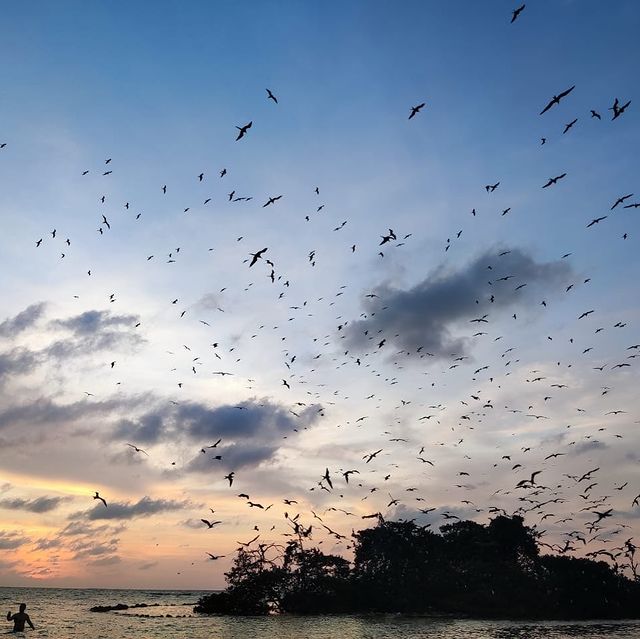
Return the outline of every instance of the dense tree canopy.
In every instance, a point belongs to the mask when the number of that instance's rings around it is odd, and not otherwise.
[[[318,548],[305,548],[306,537],[300,535],[285,545],[265,544],[238,549],[232,569],[226,574],[228,586],[224,591],[203,597],[195,610],[204,613],[261,615],[276,612],[308,614],[349,612],[393,612],[466,615],[482,617],[595,618],[640,617],[640,580],[625,577],[617,563],[613,566],[601,561],[557,555],[540,555],[536,530],[524,525],[522,517],[498,516],[485,525],[470,521],[459,521],[443,526],[439,535],[411,521],[389,522],[380,519],[378,526],[353,533],[353,564],[340,556],[324,554]],[[631,571],[635,571],[633,547],[620,554],[629,560]]]

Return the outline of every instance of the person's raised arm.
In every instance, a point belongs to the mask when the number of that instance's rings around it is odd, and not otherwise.
[[[11,612],[8,612],[6,617],[7,621],[9,621],[13,620],[13,616]]]

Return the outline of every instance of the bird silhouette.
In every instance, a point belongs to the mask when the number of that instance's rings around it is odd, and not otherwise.
[[[510,22],[511,24],[515,22],[515,21],[519,16],[525,8],[526,4],[522,4],[521,6],[516,9],[512,12],[512,17]]]
[[[277,104],[278,102],[277,98],[274,96],[271,90],[267,88],[266,90],[268,95],[268,99],[270,99],[275,103]]]
[[[411,111],[409,116],[408,118],[409,120],[416,116],[425,105],[427,103],[421,103],[416,106],[412,107],[411,106]]]
[[[245,125],[240,127],[236,126],[236,127],[239,131],[238,136],[237,134],[236,141],[237,141],[244,137],[247,132],[252,126],[252,121],[249,122],[249,123]]]
[[[107,503],[105,499],[99,495],[98,491],[96,491],[94,496],[93,497],[94,500],[97,500],[96,499],[102,502],[103,503],[105,507],[107,507]]]
[[[553,96],[552,98],[543,109],[540,113],[540,116],[546,112],[554,106],[559,104],[562,99],[568,95],[575,89],[575,84],[568,89],[558,94]]]

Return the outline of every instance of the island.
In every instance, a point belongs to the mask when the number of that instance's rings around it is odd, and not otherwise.
[[[386,521],[380,515],[376,526],[352,533],[352,542],[347,545],[352,561],[338,555],[324,553],[308,544],[312,529],[300,526],[286,544],[257,543],[238,549],[231,570],[226,573],[227,589],[201,597],[194,609],[196,613],[226,615],[396,613],[483,618],[525,619],[605,619],[640,618],[640,581],[636,572],[636,548],[630,540],[622,540],[615,550],[594,551],[582,557],[568,555],[583,543],[578,537],[569,537],[563,546],[544,544],[541,540],[542,532],[524,524],[523,517],[499,515],[484,525],[467,519],[443,525],[438,533],[411,521]]]

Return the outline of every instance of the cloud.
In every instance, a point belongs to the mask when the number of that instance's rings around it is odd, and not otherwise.
[[[102,503],[98,504],[91,510],[83,514],[87,519],[92,520],[119,519],[131,519],[139,517],[146,517],[165,512],[186,509],[193,505],[188,501],[181,501],[160,499],[156,500],[146,496],[135,503],[129,503],[111,502],[106,509]],[[77,514],[72,516],[77,518]]]
[[[0,411],[0,429],[4,428],[17,427],[21,428],[45,425],[50,428],[56,425],[66,425],[81,420],[85,421],[93,417],[107,418],[117,411],[131,410],[149,399],[145,396],[125,398],[121,397],[102,401],[89,401],[85,399],[81,401],[64,404],[58,403],[46,397],[40,397],[28,403],[16,404]]]
[[[85,354],[118,348],[132,348],[144,342],[144,338],[132,330],[139,321],[139,315],[114,315],[107,311],[91,310],[64,320],[55,320],[50,323],[52,327],[65,329],[71,332],[71,337],[54,342],[43,351],[43,355],[57,359],[63,359],[81,354]]]
[[[520,249],[512,249],[499,257],[494,250],[484,253],[461,269],[455,271],[441,266],[411,289],[401,290],[386,284],[379,285],[373,292],[376,297],[368,298],[366,304],[367,317],[350,324],[344,328],[349,347],[362,350],[377,344],[383,339],[403,349],[414,351],[419,348],[439,358],[449,357],[453,353],[460,355],[466,351],[468,337],[464,333],[481,331],[485,323],[470,323],[471,319],[479,318],[486,314],[488,322],[492,322],[500,310],[526,305],[533,296],[547,295],[568,281],[572,271],[566,261],[539,263]],[[455,335],[458,323],[464,325],[460,329],[461,335]],[[516,290],[522,284],[527,285]]]
[[[220,304],[219,295],[212,293],[208,293],[201,297],[196,303],[193,307],[197,310],[207,311],[216,310],[220,308]]]
[[[7,319],[0,323],[0,337],[13,337],[33,326],[43,314],[46,307],[45,302],[41,302],[29,306],[26,309],[15,316]]]
[[[58,548],[62,546],[64,542],[59,538],[40,538],[35,543],[35,548],[38,550],[49,550],[53,548]]]
[[[98,541],[93,539],[77,540],[69,544],[69,548],[75,552],[74,559],[88,559],[95,556],[99,557],[107,555],[111,555],[117,551],[119,542],[119,538],[114,538],[104,541]]]
[[[16,532],[12,532],[0,531],[0,549],[5,550],[14,549],[19,547],[31,541],[30,538],[26,537],[20,533]]]
[[[121,420],[117,425],[114,434],[115,439],[133,440],[139,445],[151,444],[159,442],[167,432],[165,425],[165,416],[159,411],[145,413],[135,420],[127,419]]]
[[[75,336],[88,335],[92,335],[103,331],[108,328],[117,327],[123,327],[132,328],[139,320],[138,315],[113,315],[108,311],[91,310],[64,320],[56,320],[52,322],[53,326],[69,329]]]
[[[70,500],[70,497],[43,497],[45,496],[30,500],[19,498],[6,498],[0,500],[0,508],[12,510],[22,510],[35,513],[42,513],[49,512],[55,509],[62,503]]]
[[[260,402],[249,400],[233,406],[227,405],[209,409],[200,404],[182,404],[177,409],[177,418],[192,439],[202,441],[216,438],[246,439],[257,437],[264,439],[271,435],[280,435],[292,432],[294,428],[298,428],[311,425],[318,417],[320,409],[317,405],[309,406],[299,413],[299,417],[292,416],[288,409],[267,400]]]
[[[6,352],[0,353],[0,381],[14,375],[24,375],[33,371],[39,363],[38,358],[33,352],[23,348],[17,348]]]
[[[605,443],[598,440],[593,440],[577,443],[573,449],[574,454],[579,454],[591,452],[597,450],[601,450],[609,448]]]
[[[138,315],[114,315],[107,311],[91,310],[64,320],[54,320],[49,323],[49,327],[63,329],[70,332],[71,336],[56,340],[39,350],[34,350],[22,347],[10,349],[0,353],[0,382],[13,375],[24,375],[30,373],[42,364],[51,361],[62,360],[79,355],[85,355],[100,351],[122,348],[134,348],[146,340],[133,329],[139,320]],[[14,317],[6,320],[0,325],[0,337],[13,337],[31,328],[44,313],[46,306],[43,302],[31,306]]]
[[[121,557],[115,555],[108,556],[88,562],[93,566],[97,567],[114,565],[121,562]]]
[[[211,407],[195,402],[182,404],[169,410],[163,407],[146,413],[134,420],[128,419],[119,421],[113,433],[115,439],[135,442],[139,445],[153,444],[165,441],[174,441],[179,437],[185,438],[203,447],[220,439],[224,440],[217,448],[207,450],[207,454],[198,453],[182,469],[187,472],[207,473],[216,468],[235,469],[250,466],[256,466],[272,457],[281,445],[284,436],[315,423],[322,413],[322,407],[316,404],[305,407],[296,417],[285,407],[267,400],[251,399],[238,404]],[[223,460],[212,460],[212,455],[220,455]]]

